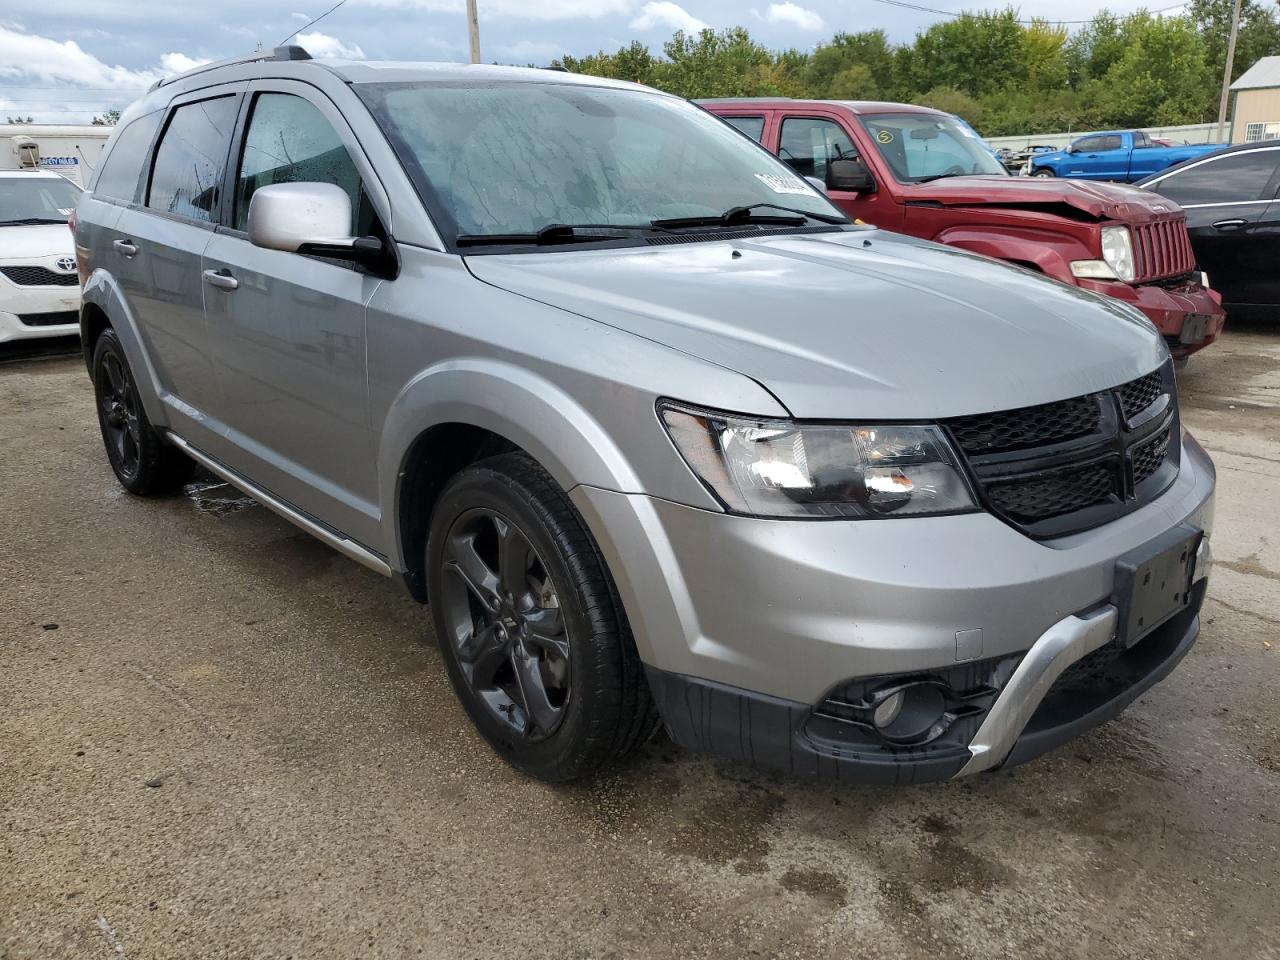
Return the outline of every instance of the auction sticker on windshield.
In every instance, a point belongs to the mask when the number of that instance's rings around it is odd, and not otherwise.
[[[781,194],[792,194],[813,195],[817,192],[801,178],[792,176],[755,173],[755,177],[775,192]]]

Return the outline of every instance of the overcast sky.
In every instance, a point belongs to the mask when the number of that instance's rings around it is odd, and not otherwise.
[[[0,116],[33,115],[38,122],[84,122],[108,106],[123,107],[157,77],[190,68],[200,62],[250,52],[260,43],[269,49],[333,4],[334,0],[81,0],[52,4],[44,0],[5,0],[0,15]],[[487,61],[543,65],[559,55],[611,50],[638,38],[657,52],[674,31],[743,25],[769,47],[807,49],[839,30],[885,29],[893,40],[907,40],[941,16],[906,10],[874,0],[785,0],[781,2],[702,0],[480,0],[482,57]],[[382,59],[463,60],[468,56],[463,0],[351,0],[299,38],[314,55]],[[1074,0],[1030,0],[1019,5],[1021,17],[1084,19],[1105,6],[1126,13],[1143,6],[1135,0]],[[946,10],[982,8],[985,4],[948,0],[918,0],[921,5]],[[1147,6],[1159,9],[1177,0],[1156,0]]]

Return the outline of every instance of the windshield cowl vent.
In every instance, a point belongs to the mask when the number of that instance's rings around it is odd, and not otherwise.
[[[645,242],[650,245],[667,245],[700,242],[711,240],[726,240],[743,239],[767,236],[842,232],[844,228],[838,224],[807,227],[794,227],[718,230],[709,230],[703,229],[685,233],[646,237]]]

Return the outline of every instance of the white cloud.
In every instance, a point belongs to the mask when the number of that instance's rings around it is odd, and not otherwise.
[[[211,62],[208,58],[194,58],[179,52],[169,52],[161,55],[160,61],[162,69],[169,73],[175,74],[182,73]]]
[[[109,88],[134,89],[146,87],[164,74],[159,70],[135,70],[107,64],[85,51],[74,41],[59,42],[39,35],[26,33],[0,25],[0,77],[11,78],[20,77],[49,82],[70,84],[101,89]]]
[[[494,52],[505,61],[521,65],[529,63],[544,64],[564,54],[565,50],[562,45],[552,42],[541,42],[524,39],[512,44],[499,45],[494,48]]]
[[[317,32],[297,34],[296,42],[303,47],[315,58],[331,58],[361,60],[367,57],[358,44],[347,45],[335,37],[317,31]]]
[[[301,21],[305,24],[311,21],[312,17],[306,13],[298,12],[290,12],[290,17]]]
[[[669,0],[656,0],[656,2],[646,2],[637,15],[627,25],[634,30],[648,31],[660,26],[674,30],[681,30],[688,34],[696,34],[708,28],[708,24],[694,16],[679,5]]]
[[[481,0],[478,13],[482,21],[495,19],[516,20],[555,21],[583,18],[596,19],[607,16],[628,13],[633,5],[633,0]],[[428,12],[461,13],[465,8],[465,0],[356,0],[363,5],[387,8],[413,9]]]
[[[773,24],[789,24],[807,30],[821,30],[824,26],[824,20],[817,12],[807,9],[787,0],[787,2],[770,4],[765,12],[764,19]]]

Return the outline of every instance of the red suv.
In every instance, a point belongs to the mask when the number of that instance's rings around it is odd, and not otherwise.
[[[1181,207],[1168,199],[1140,189],[1115,184],[1011,177],[974,131],[956,117],[931,109],[896,103],[775,99],[702,100],[701,104],[779,156],[799,174],[820,182],[833,202],[851,215],[876,226],[976,252],[1036,270],[1063,282],[1120,299],[1142,311],[1163,334],[1175,359],[1182,360],[1217,339],[1225,318],[1220,298],[1197,268]]]

